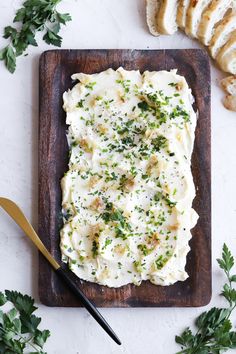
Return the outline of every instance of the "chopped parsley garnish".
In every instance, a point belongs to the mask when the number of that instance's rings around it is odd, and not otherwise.
[[[165,201],[170,208],[172,208],[176,206],[177,202],[172,201],[169,199],[170,198],[166,196],[165,199]]]
[[[141,178],[142,176],[142,180],[143,178],[145,180],[149,178],[149,175],[145,174],[142,174]]]
[[[85,101],[86,100],[82,99],[77,103],[76,107],[79,108],[83,108],[84,107],[84,103]]]
[[[115,81],[119,84],[121,84],[122,88],[123,86],[124,91],[126,94],[130,92],[130,85],[131,81],[129,80],[117,80]]]
[[[104,249],[112,243],[112,240],[108,238],[106,238],[105,243],[102,249],[104,250]]]
[[[155,262],[155,264],[158,270],[160,270],[164,267],[167,262],[168,262],[169,258],[162,255],[160,255]]]
[[[134,265],[136,270],[138,273],[142,273],[143,269],[143,268],[145,265],[145,263],[143,263],[140,261],[134,261]]]
[[[138,107],[143,111],[148,111],[149,110],[149,106],[147,102],[146,101],[142,101],[138,103]]]
[[[153,248],[148,248],[146,244],[140,244],[139,243],[138,248],[142,253],[145,257],[146,256],[150,254],[153,250]]]
[[[96,84],[96,82],[93,82],[86,84],[85,87],[90,90],[94,90],[93,89]]]
[[[161,192],[157,192],[154,196],[154,198],[153,196],[154,201],[159,202],[162,200],[165,201],[165,202],[170,208],[174,208],[172,207],[176,206],[177,202],[170,200],[169,195],[167,194],[165,195]]]
[[[106,175],[105,182],[107,182],[114,181],[118,179],[118,177],[113,170],[109,175],[109,173],[106,169],[105,174]]]
[[[100,216],[104,221],[106,224],[110,223],[114,223],[114,226],[116,237],[120,237],[123,239],[127,239],[128,236],[130,236],[132,229],[131,231],[131,226],[128,222],[126,218],[127,217],[124,217],[122,209],[118,209],[114,208],[113,204],[109,202],[109,203],[106,204],[105,210]]]
[[[93,240],[92,247],[92,253],[94,259],[98,254],[98,242],[95,240]]]
[[[159,136],[155,138],[151,141],[152,145],[156,151],[160,151],[162,149],[167,147],[168,145],[168,141],[163,135],[159,135]]]
[[[190,121],[190,117],[186,110],[178,105],[173,109],[173,110],[171,114],[170,113],[170,118],[173,119],[178,117],[182,117],[182,118],[185,122],[189,122]]]

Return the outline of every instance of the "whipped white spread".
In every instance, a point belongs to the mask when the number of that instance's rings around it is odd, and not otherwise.
[[[138,285],[144,280],[150,280],[153,284],[169,285],[179,281],[184,281],[188,276],[185,270],[186,256],[189,251],[190,230],[194,227],[197,221],[197,214],[192,208],[192,202],[195,196],[195,189],[191,172],[191,160],[196,122],[196,114],[192,107],[193,97],[184,77],[177,75],[176,70],[152,72],[127,71],[121,68],[117,70],[109,69],[101,73],[90,75],[79,73],[71,77],[80,81],[72,89],[64,93],[64,108],[67,114],[66,122],[69,126],[67,137],[70,148],[69,169],[61,181],[63,196],[62,204],[64,220],[64,226],[61,231],[61,250],[64,261],[68,263],[71,270],[81,279],[112,287],[118,287],[130,283]]]

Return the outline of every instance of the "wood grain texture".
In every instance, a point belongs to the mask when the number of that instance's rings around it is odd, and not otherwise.
[[[178,69],[178,73],[185,76],[196,100],[195,107],[199,112],[195,144],[192,160],[192,170],[197,193],[193,206],[200,216],[197,226],[192,231],[193,237],[190,242],[191,250],[187,258],[187,270],[190,276],[186,281],[177,283],[168,287],[156,286],[147,281],[143,282],[141,286],[129,285],[116,289],[112,289],[92,283],[81,281],[69,271],[71,277],[83,290],[87,297],[100,307],[149,307],[174,306],[188,307],[205,305],[210,301],[211,295],[211,159],[210,84],[210,71],[208,55],[202,50],[198,49],[189,50],[54,50],[43,53],[40,59],[40,101],[39,136],[39,235],[46,246],[59,263],[61,258],[59,246],[60,239],[58,231],[62,228],[60,179],[68,168],[68,150],[66,135],[65,113],[62,108],[62,93],[72,86],[71,75],[76,72],[93,73],[102,71],[110,67],[116,69],[121,66],[128,70],[138,69],[142,72],[146,70],[163,70]],[[39,267],[39,293],[41,302],[49,306],[81,306],[77,299],[61,281],[40,254]]]

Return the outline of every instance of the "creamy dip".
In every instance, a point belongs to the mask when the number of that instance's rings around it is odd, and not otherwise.
[[[195,189],[191,172],[191,160],[196,122],[196,114],[192,107],[193,97],[184,77],[177,75],[176,70],[152,72],[127,71],[120,67],[117,71],[110,69],[94,75],[76,74],[71,77],[79,81],[72,89],[64,93],[64,108],[67,114],[66,122],[69,127],[67,136],[70,149],[69,170],[62,179],[64,228],[61,231],[61,249],[64,261],[68,263],[70,268],[79,278],[111,287],[118,287],[130,283],[138,285],[144,280],[150,280],[153,284],[169,285],[179,281],[184,281],[188,276],[185,270],[186,256],[189,250],[190,231],[197,222],[197,214],[192,208],[192,202],[195,196]]]

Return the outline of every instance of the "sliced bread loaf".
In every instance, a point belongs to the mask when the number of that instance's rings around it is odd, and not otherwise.
[[[190,4],[187,11],[186,21],[186,25],[185,30],[186,34],[194,38],[197,38],[197,35],[199,26],[202,16],[203,13],[207,8],[210,4],[212,0],[190,0]]]
[[[216,28],[213,36],[210,43],[209,50],[212,57],[212,58],[216,58],[216,57],[220,50],[226,43],[229,40],[230,36],[235,29],[236,31],[236,12],[232,12],[224,18],[217,26]]]
[[[216,60],[218,64],[223,71],[229,72],[233,74],[235,74],[234,69],[235,71],[235,62],[236,42],[236,31],[234,31],[230,36],[229,40],[226,43],[220,50],[216,57]]]
[[[177,10],[177,24],[180,29],[185,30],[186,22],[186,18],[187,12],[190,2],[190,0],[179,0],[179,2]]]
[[[154,36],[158,36],[160,33],[158,32],[157,25],[157,16],[160,5],[160,1],[158,0],[146,0],[146,19],[147,23],[150,33],[154,35]]]
[[[205,45],[208,46],[211,40],[214,33],[215,26],[218,22],[222,20],[225,14],[230,8],[232,0],[213,0],[206,10],[203,13],[199,26],[197,34],[198,39]]]
[[[234,75],[236,75],[236,49],[232,49],[234,50],[230,51],[226,54],[223,57],[218,64],[219,64],[220,68],[224,71],[230,73]]]
[[[236,76],[229,76],[221,80],[221,85],[225,92],[231,95],[235,95],[236,97]]]
[[[236,113],[236,96],[232,95],[226,95],[223,101],[223,103],[226,109],[233,111],[235,111]]]
[[[170,35],[176,32],[178,28],[177,23],[177,18],[176,20],[177,14],[177,10],[178,0],[161,0],[161,2],[159,10],[157,15],[158,31],[163,34],[167,34]]]

